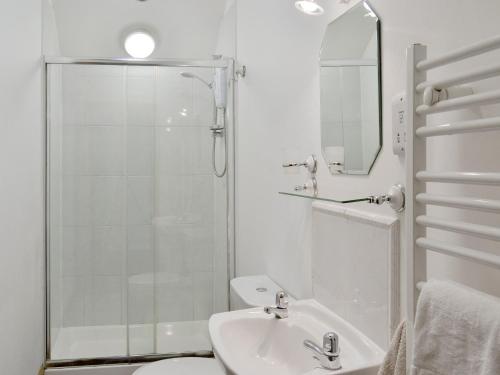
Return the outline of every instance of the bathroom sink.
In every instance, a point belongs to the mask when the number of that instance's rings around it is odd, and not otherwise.
[[[299,374],[316,375],[339,374],[366,375],[375,375],[385,354],[379,347],[348,323],[314,300],[302,300],[289,304],[289,318],[277,319],[272,315],[266,314],[262,308],[256,308],[216,314],[210,318],[209,329],[215,354],[230,374],[245,375],[265,374],[282,375],[294,375]],[[313,358],[313,353],[303,346],[303,341],[309,339],[321,345],[323,335],[331,330],[338,334],[340,345],[340,358],[342,366],[341,370],[327,370],[320,368],[319,362]]]

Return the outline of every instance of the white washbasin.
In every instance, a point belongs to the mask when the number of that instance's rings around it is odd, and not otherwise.
[[[294,375],[298,374],[319,375],[336,374],[375,375],[382,361],[384,353],[380,348],[348,323],[314,300],[302,300],[289,304],[289,317],[285,319],[277,319],[272,315],[266,314],[262,308],[250,309],[216,314],[211,317],[209,323],[209,330],[215,354],[230,374],[245,375]],[[334,371],[322,369],[313,357],[312,353],[303,346],[303,341],[308,338],[321,346],[323,334],[330,331],[336,332],[339,337],[342,369]]]

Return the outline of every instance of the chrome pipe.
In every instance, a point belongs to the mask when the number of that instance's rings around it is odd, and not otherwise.
[[[112,65],[135,66],[154,66],[177,67],[189,67],[212,68],[227,68],[232,59],[227,58],[215,60],[165,59],[146,59],[124,58],[89,58],[67,57],[59,57],[45,56],[44,60],[46,64],[70,64],[93,65]]]

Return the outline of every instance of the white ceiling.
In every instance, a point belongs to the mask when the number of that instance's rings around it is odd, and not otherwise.
[[[145,1],[131,0],[52,0],[59,39],[61,54],[67,56],[98,57],[127,57],[123,47],[123,40],[128,31],[139,28],[150,30],[157,40],[157,48],[151,58],[209,58],[214,52],[216,45],[220,24],[223,18],[226,6],[226,0],[149,0]]]

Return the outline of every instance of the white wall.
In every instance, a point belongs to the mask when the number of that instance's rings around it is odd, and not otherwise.
[[[0,204],[2,208],[0,216],[0,296],[0,355],[3,374],[16,375],[35,375],[42,364],[44,356],[43,263],[43,147],[41,65],[41,2],[37,0],[3,2],[0,14],[0,41],[2,48],[0,55],[0,130]]]
[[[283,176],[281,165],[284,159],[306,158],[307,154],[319,149],[319,101],[318,70],[309,68],[317,66],[319,47],[324,26],[317,18],[304,17],[297,12],[290,1],[238,0],[237,59],[248,67],[247,77],[239,82],[238,124],[236,146],[236,204],[237,210],[236,233],[237,275],[267,273],[277,282],[294,294],[300,297],[310,294],[311,280],[308,253],[310,233],[310,202],[277,195],[280,189],[305,181],[302,175]]]
[[[280,166],[286,157],[293,155],[300,160],[313,151],[320,156],[318,52],[326,24],[355,3],[340,4],[336,1],[320,1],[326,7],[326,15],[319,17],[309,17],[296,11],[290,0],[239,0],[238,19],[238,59],[248,67],[248,77],[240,83],[239,101],[237,196],[238,217],[237,224],[237,271],[239,275],[267,273],[276,281],[299,297],[307,296],[310,291],[309,259],[310,203],[296,198],[278,196],[277,190],[305,180],[305,174],[290,176],[284,174]],[[389,186],[404,179],[403,161],[392,155],[391,144],[391,98],[405,88],[405,49],[411,42],[429,43],[431,54],[437,54],[498,34],[500,4],[497,0],[465,1],[410,1],[372,0],[372,5],[382,20],[382,39],[384,147],[369,176],[330,176],[321,158],[318,178],[320,191],[336,195],[362,195],[386,192]],[[499,135],[489,134],[454,140],[441,151],[432,153],[431,158],[452,169],[497,169]],[[493,293],[500,281],[477,267],[458,263],[451,266],[447,260],[432,263],[431,273],[443,273],[476,286],[485,286]],[[359,203],[359,209],[394,215],[388,207],[374,207]],[[444,161],[452,148],[462,155],[453,160]],[[491,153],[479,152],[485,143],[491,146]],[[481,217],[483,222],[495,223],[491,217]],[[497,109],[488,109],[489,115],[499,114]],[[471,116],[471,112],[463,112],[454,116]],[[484,91],[485,85],[474,85]],[[482,58],[480,63],[485,64],[488,59]],[[477,64],[478,59],[467,65]]]
[[[58,27],[62,54],[68,56],[101,57],[128,57],[123,47],[123,41],[129,32],[136,29],[146,29],[154,35],[157,43],[155,52],[150,56],[154,58],[210,58],[216,47],[219,26],[224,15],[226,0],[186,0],[180,1],[166,0],[156,1],[152,0],[143,2],[135,0],[126,1],[120,0],[52,0]]]

